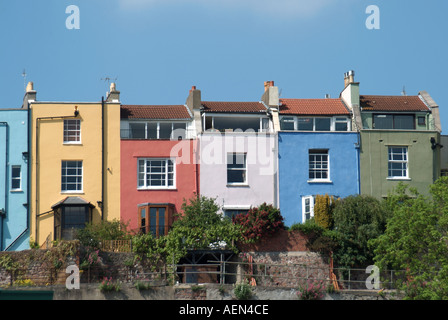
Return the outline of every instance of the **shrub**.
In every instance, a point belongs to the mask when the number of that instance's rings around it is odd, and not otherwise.
[[[246,281],[239,283],[234,285],[234,293],[237,299],[240,300],[247,300],[251,298],[253,294],[252,288],[250,284]]]
[[[264,203],[258,207],[251,208],[247,214],[241,213],[233,217],[233,223],[242,226],[243,237],[246,242],[252,243],[256,242],[263,237],[273,234],[279,230],[284,228],[283,219],[280,213],[280,210]]]
[[[335,202],[334,197],[331,197],[327,194],[323,195],[316,195],[314,209],[314,217],[316,224],[327,230],[332,228],[333,224],[333,210]]]
[[[108,292],[115,291],[117,292],[121,290],[121,287],[119,283],[118,282],[114,282],[110,276],[110,278],[104,277],[103,281],[100,283],[99,288],[101,292]]]
[[[298,298],[301,300],[318,300],[322,298],[323,298],[325,291],[326,291],[325,286],[323,281],[320,281],[316,282],[312,280],[308,280],[305,284],[305,285],[299,287],[298,293]]]

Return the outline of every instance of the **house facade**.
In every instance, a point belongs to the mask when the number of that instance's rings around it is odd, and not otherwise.
[[[428,188],[440,175],[440,138],[441,126],[437,104],[432,99],[427,92],[421,91],[418,95],[412,96],[403,95],[399,96],[359,95],[359,83],[354,81],[354,74],[346,75],[346,85],[341,94],[342,99],[353,113],[355,124],[360,133],[360,179],[361,193],[379,198],[385,198],[401,181],[415,188],[422,194],[428,194]]]
[[[0,251],[11,251],[29,249],[29,223],[28,214],[29,196],[28,179],[29,175],[28,168],[29,161],[28,130],[28,110],[24,108],[22,109],[0,109]]]
[[[277,102],[270,107],[266,90],[261,101],[232,102],[226,101],[200,101],[200,110],[201,126],[198,130],[200,174],[200,191],[203,196],[214,198],[221,209],[224,216],[231,217],[239,213],[245,213],[252,207],[256,207],[265,202],[277,206],[277,153],[276,148],[277,138],[274,126],[278,102],[278,91],[277,94]],[[275,92],[271,92],[271,100],[275,98]]]
[[[121,220],[126,223],[131,231],[137,232],[150,233],[156,236],[166,235],[176,216],[181,213],[182,204],[199,192],[199,166],[195,158],[197,151],[197,143],[192,109],[187,105],[121,105]]]
[[[316,195],[327,195],[340,198],[359,193],[359,133],[353,130],[351,114],[340,99],[325,98],[327,99],[280,99],[280,130],[278,134],[279,202],[279,206],[287,226],[297,223],[303,223],[314,216],[314,204]]]
[[[99,102],[47,102],[34,100],[29,103],[31,118],[30,128],[32,133],[30,138],[32,175],[31,184],[30,218],[31,222],[31,240],[41,246],[53,240],[70,239],[74,237],[76,229],[84,227],[86,222],[99,222],[105,220],[120,219],[120,107],[119,94],[113,83],[106,99]]]

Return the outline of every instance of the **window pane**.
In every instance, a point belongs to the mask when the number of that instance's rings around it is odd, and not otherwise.
[[[298,130],[308,131],[312,131],[313,129],[313,118],[298,118]]]
[[[245,181],[245,170],[228,170],[227,173],[227,179],[228,183],[244,183]]]
[[[374,115],[374,128],[377,129],[393,129],[393,116],[391,115]]]
[[[230,169],[230,168],[237,169],[244,169],[246,165],[246,155],[244,154],[229,153],[227,156],[227,168]]]
[[[149,123],[147,124],[148,130],[148,137],[146,138],[151,139],[156,139],[158,138],[157,133],[157,127],[158,127],[157,123]]]
[[[329,118],[315,118],[315,131],[330,131],[331,123],[331,119]]]
[[[63,139],[64,142],[67,142],[80,141],[80,120],[72,119],[70,120],[64,120]]]
[[[62,161],[61,180],[61,191],[82,191],[82,161]]]
[[[173,123],[173,129],[172,136],[171,138],[175,140],[184,139],[186,139],[186,123]]]
[[[138,187],[163,187],[174,186],[174,162],[169,159],[140,159],[138,167]]]
[[[414,116],[412,115],[394,115],[394,129],[415,129],[415,123]]]
[[[282,117],[281,120],[280,125],[281,123],[281,130],[294,130],[294,118],[292,117]]]
[[[172,127],[172,123],[160,123],[159,126],[159,139],[170,139],[171,137]]]
[[[129,123],[130,133],[130,138],[139,139],[145,139],[145,132],[146,128],[145,123]]]
[[[329,179],[328,170],[328,150],[309,150],[309,179],[313,180],[314,179]]]
[[[17,190],[21,188],[21,166],[12,166],[11,171],[11,189],[16,190]]]
[[[388,150],[388,177],[407,177],[407,147],[390,147]]]

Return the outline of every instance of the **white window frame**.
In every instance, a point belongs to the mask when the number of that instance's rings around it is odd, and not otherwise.
[[[299,121],[301,119],[312,119],[312,130],[300,130],[300,131],[311,132],[316,132],[316,126],[315,122],[316,118],[323,118],[330,119],[330,131],[317,131],[320,132],[342,132],[351,131],[351,119],[346,116],[330,116],[332,117],[326,116],[299,116],[283,115],[280,119],[281,122],[289,122],[294,124],[294,131],[299,131]],[[347,123],[347,130],[343,131],[336,131],[336,123]],[[290,118],[286,120],[283,119]],[[287,131],[292,131],[288,129]]]
[[[137,189],[140,190],[175,189],[176,187],[176,159],[170,158],[137,158]],[[164,162],[163,166],[165,171],[160,173],[151,172],[147,172],[147,163],[154,161],[160,161]],[[162,174],[165,176],[163,180],[164,180],[164,185],[153,186],[147,184],[148,176],[152,174]],[[169,185],[169,176],[170,172],[173,176],[173,180],[172,185]],[[143,172],[140,172],[140,162],[143,161]],[[172,163],[172,172],[169,171],[169,161],[173,162]]]
[[[302,223],[304,223],[309,219],[306,219],[307,212],[306,209],[306,202],[309,201],[309,211],[310,219],[314,217],[314,212],[315,196],[313,195],[309,195],[305,196],[302,196]]]
[[[63,126],[63,143],[66,144],[81,144],[81,120],[79,119],[64,119]],[[68,122],[73,122],[73,121],[77,123],[77,127],[79,127],[79,129],[72,130],[68,130],[67,127],[68,126]],[[71,137],[75,137],[77,140],[72,141],[70,140],[66,140],[66,139]]]
[[[171,124],[171,131],[170,138],[168,139],[173,139],[174,124],[184,124],[185,128],[184,139],[188,139],[189,137],[188,133],[189,129],[189,125],[187,121],[131,121],[129,127],[128,131],[132,129],[130,128],[132,124],[144,124],[145,126],[144,138],[141,139],[149,139],[149,124],[156,124],[156,138],[150,140],[167,140],[167,138],[160,138],[160,124],[162,123],[167,124]]]
[[[226,177],[227,185],[230,186],[247,186],[248,184],[248,168],[247,163],[248,165],[247,158],[247,153],[243,152],[228,152],[226,155]],[[233,155],[244,155],[244,167],[242,168],[229,168],[228,165],[227,161],[228,157],[231,153],[232,157],[233,160]],[[232,182],[228,181],[228,179],[227,174],[229,170],[232,171],[244,171],[243,175],[244,177],[244,182]]]
[[[311,169],[311,164],[310,159],[309,159],[311,155],[316,155],[325,156],[327,157],[326,162],[327,166],[326,170],[327,174],[327,178],[310,178],[308,172],[308,182],[331,182],[330,169],[330,156],[329,149],[309,149],[308,152],[308,171],[312,170]],[[318,151],[316,150],[322,151],[326,151],[326,153],[316,152],[311,152],[314,151]],[[314,168],[315,171],[319,170],[323,171],[323,169],[321,168]]]
[[[387,179],[392,180],[409,180],[409,151],[407,146],[393,146],[389,145],[388,148],[388,166]],[[390,170],[389,165],[395,163],[396,163],[405,164],[405,168],[400,169],[401,171],[405,170],[406,175],[404,176],[394,176],[390,175],[391,168]],[[405,153],[401,152],[400,154],[405,156],[405,160],[399,160],[391,159],[391,149],[398,149],[396,148],[404,149]],[[394,169],[397,170],[399,169]]]
[[[84,174],[83,161],[81,160],[62,160],[61,165],[61,193],[83,193],[83,180],[84,182],[83,175]],[[64,163],[68,163],[69,162],[75,162],[78,164],[74,167],[71,167],[65,168],[66,170],[70,168],[71,169],[77,169],[75,170],[81,169],[81,174],[68,175],[66,171],[64,175],[62,171],[63,169],[64,171]],[[72,182],[73,183],[63,182],[64,177],[68,178],[71,177],[80,178],[80,181]],[[70,189],[66,189],[68,184],[73,184],[77,185],[76,189],[74,190]],[[65,184],[65,188],[64,190],[64,186]]]
[[[10,191],[13,192],[22,191],[22,170],[21,165],[12,165],[11,168],[11,187]],[[13,182],[18,180],[19,182],[19,187],[17,188],[13,188]],[[18,169],[17,168],[19,169],[19,175],[18,177],[13,175],[14,169]]]

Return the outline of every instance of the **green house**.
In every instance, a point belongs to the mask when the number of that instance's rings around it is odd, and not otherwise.
[[[354,72],[346,73],[345,87],[341,94],[341,98],[352,111],[354,116],[353,122],[360,133],[360,193],[384,199],[401,181],[415,188],[422,194],[428,195],[428,187],[441,175],[441,127],[438,106],[426,91],[422,91],[413,96],[403,95],[392,96],[372,95],[359,95],[359,83],[354,81]]]

